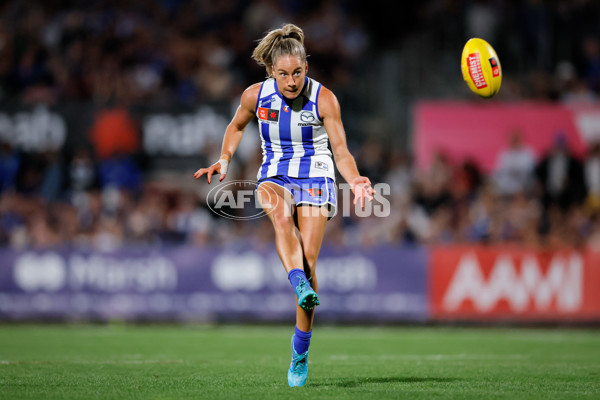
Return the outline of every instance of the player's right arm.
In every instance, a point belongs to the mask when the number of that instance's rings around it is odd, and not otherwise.
[[[237,109],[233,118],[227,127],[223,140],[221,154],[219,160],[208,168],[201,168],[194,173],[195,179],[199,179],[203,175],[207,174],[207,181],[210,185],[212,176],[215,172],[220,174],[219,181],[222,181],[226,176],[228,165],[242,138],[245,129],[248,124],[255,116],[255,109],[261,85],[260,82],[249,87],[243,92],[240,105]]]

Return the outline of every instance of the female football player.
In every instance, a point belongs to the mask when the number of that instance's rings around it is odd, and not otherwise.
[[[242,95],[240,104],[224,135],[220,159],[208,168],[201,168],[193,175],[197,179],[206,174],[209,185],[213,174],[219,173],[219,182],[225,178],[229,163],[241,140],[245,127],[253,118],[257,117],[262,141],[263,162],[258,172],[256,194],[261,206],[270,218],[275,231],[276,248],[297,297],[295,333],[292,337],[292,359],[288,372],[289,386],[304,386],[308,375],[308,351],[311,337],[315,305],[319,305],[316,265],[327,220],[336,214],[335,175],[332,154],[340,174],[350,185],[354,194],[354,205],[358,201],[362,207],[366,199],[371,200],[374,193],[369,179],[360,175],[353,157],[348,150],[338,101],[333,93],[318,82],[306,76],[308,67],[303,31],[292,23],[270,32],[262,39],[253,52],[253,59],[266,68],[268,78],[247,88]],[[332,151],[327,148],[330,142]]]

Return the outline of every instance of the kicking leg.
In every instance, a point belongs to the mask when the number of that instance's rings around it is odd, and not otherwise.
[[[291,200],[291,195],[283,187],[271,182],[264,182],[257,188],[257,197],[263,209],[267,214],[272,223],[275,233],[275,243],[278,254],[287,273],[297,268],[302,268],[303,262],[302,248],[298,229],[295,225],[293,215],[295,206]]]
[[[298,306],[308,311],[319,304],[317,293],[312,288],[304,268],[304,259],[300,233],[295,224],[294,217],[295,206],[289,192],[281,186],[271,182],[264,182],[257,188],[257,196],[260,203],[272,222],[275,232],[276,246],[278,253],[298,298]]]

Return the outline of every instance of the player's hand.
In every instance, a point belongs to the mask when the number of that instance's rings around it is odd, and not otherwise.
[[[212,175],[216,173],[220,173],[219,180],[220,182],[224,180],[226,176],[228,167],[228,161],[224,159],[220,159],[219,161],[207,168],[201,168],[194,173],[194,179],[198,179],[206,174],[208,184],[210,184],[212,179]]]
[[[373,200],[374,190],[371,186],[370,180],[366,177],[359,176],[351,181],[350,184],[352,190],[354,194],[354,199],[353,204],[356,205],[357,201],[360,201],[361,208],[364,208],[365,204],[365,199]]]

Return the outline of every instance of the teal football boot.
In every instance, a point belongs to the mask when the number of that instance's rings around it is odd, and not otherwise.
[[[312,310],[316,306],[320,304],[318,296],[316,292],[312,288],[310,284],[303,279],[300,279],[298,286],[296,286],[295,290],[298,297],[298,305],[303,309],[307,311]]]
[[[308,375],[308,349],[304,354],[299,354],[295,351],[293,343],[295,334],[292,338],[292,358],[290,366],[288,372],[288,383],[290,387],[296,387],[303,386],[306,382]]]

